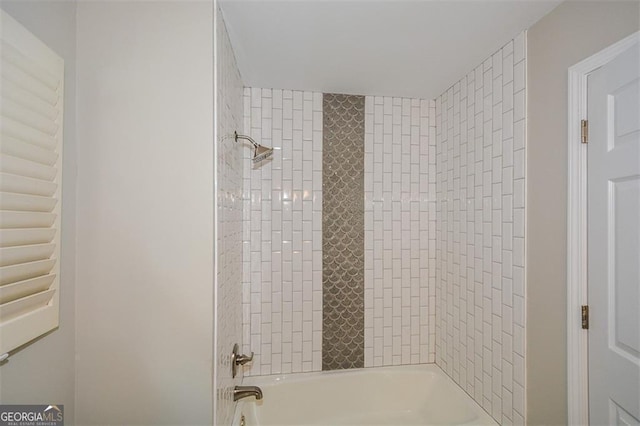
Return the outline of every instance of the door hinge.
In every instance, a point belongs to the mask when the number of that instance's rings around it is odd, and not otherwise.
[[[588,143],[588,120],[581,120],[581,142],[584,143]]]
[[[587,305],[582,305],[581,308],[581,315],[582,329],[589,329],[589,306]]]

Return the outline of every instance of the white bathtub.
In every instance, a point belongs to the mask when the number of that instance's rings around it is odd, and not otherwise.
[[[256,402],[253,397],[242,400],[238,406],[233,425],[240,426],[240,418],[244,416],[246,426],[287,425],[449,425],[498,425],[495,421],[460,388],[434,364],[427,365],[375,368],[246,378],[242,384],[261,386],[264,398]]]

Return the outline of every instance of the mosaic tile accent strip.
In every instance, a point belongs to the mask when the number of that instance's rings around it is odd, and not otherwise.
[[[436,363],[502,425],[526,425],[525,384],[525,167],[526,163],[525,132],[526,110],[526,33],[521,33],[436,99],[436,121],[437,137],[436,168],[437,194]]]
[[[334,94],[323,94],[323,101],[323,268],[323,315],[322,370],[364,368],[364,138],[365,98],[361,96]]]
[[[367,96],[365,100],[365,367],[414,364],[435,362],[435,227],[436,194],[435,163],[435,101],[412,98]]]

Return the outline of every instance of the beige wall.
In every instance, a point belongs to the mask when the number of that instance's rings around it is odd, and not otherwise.
[[[75,127],[76,119],[76,76],[75,72],[76,54],[76,6],[74,2],[34,1],[1,1],[0,7],[34,34],[65,60],[64,127],[63,187],[62,192],[60,318],[59,327],[47,335],[27,345],[12,355],[9,361],[0,365],[0,403],[40,404],[56,403],[65,405],[65,419],[68,424],[74,424],[75,356],[75,292],[76,270],[76,147]]]
[[[78,249],[76,399],[78,425],[100,424],[212,424],[213,287],[213,4],[205,1],[161,2],[91,2],[78,2],[77,28],[78,150]]]
[[[527,223],[527,399],[528,423],[534,425],[558,425],[567,423],[566,314],[566,286],[567,134],[567,70],[571,66],[630,34],[640,29],[640,2],[596,1],[567,1],[536,23],[528,32],[528,62]]]

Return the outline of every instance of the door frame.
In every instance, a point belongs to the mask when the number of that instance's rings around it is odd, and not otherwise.
[[[581,305],[588,305],[587,261],[587,145],[581,143],[581,120],[587,119],[587,79],[589,74],[612,60],[634,44],[640,43],[640,32],[636,32],[572,66],[568,70],[568,194],[567,217],[567,379],[568,425],[588,425],[589,413],[588,372],[588,331],[581,328]]]

